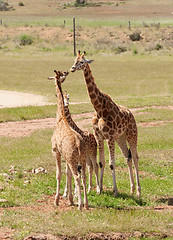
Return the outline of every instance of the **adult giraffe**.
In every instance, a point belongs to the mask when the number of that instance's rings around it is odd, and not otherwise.
[[[100,91],[97,86],[94,80],[89,64],[93,62],[93,60],[86,60],[84,56],[85,52],[84,51],[81,55],[79,50],[78,54],[73,65],[69,71],[74,72],[77,70],[82,70],[84,74],[85,81],[87,89],[91,102],[95,109],[96,113],[92,120],[93,124],[94,133],[99,147],[99,163],[101,168],[100,175],[100,194],[102,190],[103,180],[103,174],[105,165],[104,148],[104,140],[106,140],[108,146],[109,152],[109,164],[112,171],[113,183],[113,192],[116,197],[117,193],[117,190],[115,172],[115,141],[116,141],[122,152],[127,162],[129,172],[131,189],[131,193],[134,193],[135,185],[133,176],[132,163],[133,158],[135,168],[137,188],[137,194],[139,198],[141,195],[141,190],[139,181],[138,164],[137,141],[137,128],[135,119],[132,113],[126,108],[118,105],[114,103],[110,96]],[[127,146],[127,141],[130,148],[129,150]]]

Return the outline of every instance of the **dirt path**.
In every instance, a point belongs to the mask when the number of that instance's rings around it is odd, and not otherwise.
[[[56,123],[56,119],[54,118],[48,118],[44,119],[38,119],[21,121],[11,122],[0,123],[0,136],[11,137],[24,137],[28,136],[35,131],[41,129],[54,128],[54,127]],[[91,119],[94,113],[95,112],[88,112],[90,113],[85,113],[73,115],[72,116],[78,126],[83,129],[87,128],[91,123]],[[147,122],[139,123],[138,126],[145,127],[149,127],[162,126],[170,122],[173,122],[173,120],[169,120],[171,121],[159,121]],[[136,108],[130,110],[136,115],[141,114],[145,114],[145,112],[139,112],[137,111],[144,110],[147,108]],[[166,109],[164,108],[173,110],[173,106],[164,107],[158,107],[154,106],[151,108]]]

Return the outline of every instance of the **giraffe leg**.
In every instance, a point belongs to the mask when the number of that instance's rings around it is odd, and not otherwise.
[[[55,201],[55,205],[58,206],[59,204],[60,192],[60,188],[61,172],[61,156],[59,152],[57,151],[53,151],[53,154],[56,159],[56,173],[57,185],[56,192]]]
[[[93,161],[93,165],[96,179],[97,191],[97,193],[100,193],[99,178],[98,177],[98,169],[99,171],[98,165],[96,161]]]
[[[91,160],[88,158],[87,161],[89,176],[89,180],[88,193],[91,191],[92,187],[92,181],[93,167]]]
[[[99,168],[97,162],[97,144],[94,149],[93,147],[92,153],[91,151],[90,155],[91,163],[94,169],[96,179],[97,191],[98,195],[100,192],[99,179],[98,174]]]
[[[103,187],[103,177],[105,165],[105,161],[104,148],[104,139],[100,136],[99,131],[97,128],[93,128],[94,132],[94,135],[97,142],[97,144],[99,148],[99,158],[100,174],[100,179],[99,186],[100,194],[101,194]]]
[[[80,185],[82,185],[80,183],[81,179],[78,173],[77,175],[75,174],[74,178],[75,182],[75,186],[78,198],[78,209],[81,210],[82,210],[82,204],[83,206],[82,202],[81,189]]]
[[[75,184],[75,194],[77,194],[78,200],[78,209],[81,210],[82,210],[82,205],[83,205],[82,201],[81,190],[81,177],[80,173],[78,169],[78,164],[74,164],[76,165],[71,165],[69,166],[74,178]]]
[[[88,209],[88,201],[87,197],[86,184],[86,176],[85,171],[85,167],[83,164],[82,171],[82,179],[84,194],[84,205],[85,209]]]
[[[135,189],[135,186],[133,174],[132,164],[132,160],[130,149],[128,151],[128,149],[127,145],[126,140],[124,135],[120,137],[117,141],[117,143],[123,154],[127,162],[129,172],[130,182],[131,194],[133,194]]]
[[[63,198],[66,198],[68,195],[68,166],[66,162],[66,183],[64,191]]]
[[[113,185],[113,192],[116,197],[117,195],[117,188],[116,183],[115,168],[115,140],[111,139],[110,139],[106,141],[108,142],[107,143],[109,151],[109,164],[112,171]]]
[[[133,145],[128,144],[130,145],[130,146],[132,158],[134,162],[135,171],[136,177],[137,191],[137,195],[140,199],[141,195],[141,189],[139,179],[138,163],[139,159],[137,151],[137,146],[133,144]]]
[[[103,177],[105,165],[105,161],[104,148],[104,140],[103,142],[102,140],[98,142],[99,150],[99,158],[100,174],[100,184],[99,182],[100,188],[100,195],[103,189]]]
[[[74,205],[73,201],[72,188],[72,174],[70,169],[68,165],[66,166],[67,168],[67,177],[68,187],[69,197],[68,195],[70,203],[72,205]]]

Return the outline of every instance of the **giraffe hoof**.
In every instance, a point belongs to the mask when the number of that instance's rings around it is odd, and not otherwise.
[[[111,163],[110,168],[112,171],[113,169],[113,165]]]

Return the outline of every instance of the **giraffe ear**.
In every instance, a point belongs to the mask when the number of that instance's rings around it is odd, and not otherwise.
[[[87,60],[88,65],[89,64],[93,62],[95,60]]]
[[[48,77],[48,80],[55,80],[55,77]]]

